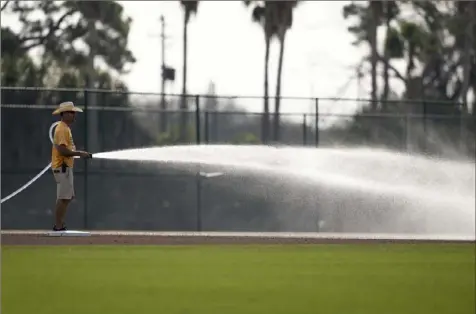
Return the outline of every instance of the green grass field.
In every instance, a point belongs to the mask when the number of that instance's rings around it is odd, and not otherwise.
[[[7,314],[40,314],[63,313],[67,314],[144,313],[184,314],[189,313],[212,314],[276,313],[297,314],[303,313],[376,314],[422,314],[426,313],[469,314],[475,313],[475,252],[472,244],[396,245],[365,244],[361,245],[263,246],[77,246],[2,247],[1,300],[1,312]]]

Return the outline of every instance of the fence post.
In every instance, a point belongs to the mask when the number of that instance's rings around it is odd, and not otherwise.
[[[467,136],[466,113],[462,108],[460,111],[459,121],[459,135],[460,139],[459,142],[459,146],[460,152],[464,154],[466,157],[468,150],[469,152],[468,145]]]
[[[166,105],[165,94],[164,89],[162,89],[160,105],[159,122],[159,133],[163,133],[167,132],[167,121],[166,113],[165,108],[166,110]]]
[[[205,143],[208,144],[209,142],[209,112],[207,111],[205,111],[205,128],[204,133],[205,139]]]
[[[196,226],[197,232],[200,232],[202,228],[201,215],[201,205],[202,207],[201,200],[202,184],[201,180],[200,171],[198,171],[196,177],[196,194],[197,192],[196,199],[197,203],[196,220]],[[196,102],[195,118],[196,122],[196,141],[197,145],[200,145],[201,136],[200,135],[201,126],[200,121],[200,111],[199,96],[197,95],[195,96]]]
[[[84,201],[83,215],[83,219],[84,229],[88,229],[88,221],[87,217],[88,213],[88,160],[84,158],[83,179]],[[85,103],[84,110],[84,142],[85,150],[88,150],[88,132],[89,126],[88,121],[89,109],[88,111],[89,99],[89,93],[91,92],[85,89],[84,94],[84,105]]]
[[[404,118],[405,123],[404,124],[405,128],[404,143],[406,152],[408,153],[411,151],[410,148],[410,117],[408,112],[409,111],[405,112],[405,120]]]
[[[199,99],[199,95],[197,95],[195,96],[196,102],[195,118],[196,122],[196,144],[199,145],[201,140],[200,131],[201,127],[200,122],[200,108]]]
[[[196,199],[197,203],[196,222],[196,231],[201,233],[202,229],[202,219],[201,215],[202,203],[201,199],[202,189],[202,179],[200,173],[200,171],[198,171],[196,177],[196,186],[197,192]]]
[[[414,123],[415,119],[418,123],[418,118],[416,118],[413,114],[415,110],[413,106],[409,101],[405,101],[405,134],[405,138],[406,152],[408,153],[413,152],[415,146],[413,140]]]
[[[303,114],[303,121],[302,125],[303,131],[303,145],[306,146],[307,144],[307,115],[305,114]]]
[[[315,146],[318,147],[319,145],[319,102],[318,98],[315,98]]]
[[[423,139],[424,137],[423,146],[424,146],[423,149],[424,153],[427,153],[428,149],[428,143],[427,124],[427,113],[428,107],[427,109],[427,104],[426,100],[423,100],[423,122]]]

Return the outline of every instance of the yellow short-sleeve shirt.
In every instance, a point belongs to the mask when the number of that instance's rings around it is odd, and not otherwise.
[[[56,149],[55,145],[64,145],[70,150],[76,150],[73,140],[72,134],[70,129],[68,125],[61,121],[55,128],[53,140],[54,144],[52,148],[52,155],[51,166],[53,169],[60,168],[64,162],[68,167],[72,168],[74,164],[74,157],[66,157],[62,156],[58,150]]]

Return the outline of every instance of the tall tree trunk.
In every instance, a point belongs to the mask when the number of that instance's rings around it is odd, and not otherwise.
[[[390,50],[386,48],[388,47],[384,47],[384,57],[385,61],[384,66],[384,86],[383,95],[382,108],[385,112],[387,109],[387,104],[389,93],[389,65],[390,59],[389,54]],[[386,38],[388,39],[390,35],[390,24],[392,16],[391,13],[390,9],[391,5],[390,6],[390,1],[387,1],[386,6]]]
[[[45,51],[43,54],[40,67],[38,71],[38,80],[40,84],[40,86],[51,86],[51,82],[52,83],[49,79],[49,75],[52,73],[48,73],[48,69],[52,67],[54,64],[52,57]],[[37,102],[41,104],[46,102],[48,92],[39,90],[38,92],[38,96],[39,102]],[[59,84],[55,80],[54,85]],[[54,72],[53,75],[55,75]],[[57,78],[56,76],[55,79]],[[64,86],[59,86],[62,87]]]
[[[265,42],[266,40],[265,55],[265,63],[264,94],[264,113],[262,117],[262,140],[265,145],[268,141],[269,133],[269,91],[268,84],[269,86],[268,77],[269,54],[270,50],[270,36],[266,35]]]
[[[0,12],[4,10],[4,8],[5,10],[8,4],[9,4],[10,0],[5,1],[4,3],[1,7]]]
[[[473,121],[474,119],[473,123],[476,123],[476,96],[473,100],[472,109]],[[476,93],[476,85],[474,86],[473,87],[473,92]]]
[[[474,9],[475,9],[473,1],[469,2],[469,0],[466,4],[465,17],[466,23],[465,36],[463,64],[463,82],[461,91],[462,105],[462,113],[465,114],[468,112],[468,102],[467,104],[468,96],[467,98],[470,85],[472,61],[473,40],[474,20]]]
[[[378,62],[377,45],[377,29],[378,13],[372,0],[369,5],[371,10],[370,15],[371,13],[370,34],[370,38],[371,60],[371,83],[372,87],[371,94],[371,100],[372,102],[371,107],[374,112],[377,108],[377,66]]]
[[[280,48],[278,68],[277,76],[276,93],[274,115],[274,141],[278,142],[280,139],[280,104],[282,73],[283,59],[284,55],[284,51],[286,31],[281,31],[279,40],[280,44]]]
[[[182,142],[186,140],[187,116],[187,91],[187,53],[188,31],[188,20],[185,16],[183,27],[183,65],[182,88],[182,96],[180,110],[181,108],[180,121],[180,139]],[[187,15],[187,13],[184,14]]]
[[[473,44],[474,36],[474,22],[476,6],[473,1],[466,2],[465,19],[466,24],[464,48],[463,71],[463,79],[461,93],[462,103],[460,123],[460,150],[465,153],[467,153],[468,145],[468,121],[467,114],[469,113],[468,98],[468,94],[471,82],[472,59],[475,45]],[[473,112],[474,114],[474,107]]]

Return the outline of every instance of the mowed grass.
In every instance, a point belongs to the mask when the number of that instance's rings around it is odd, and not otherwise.
[[[8,314],[40,314],[63,313],[71,314],[176,313],[225,314],[242,313],[287,313],[296,314],[305,313],[420,314],[429,313],[468,314],[475,313],[475,245],[464,244],[454,245],[396,245],[367,244],[363,245],[266,246],[142,246],[2,247],[1,300],[1,312]]]

